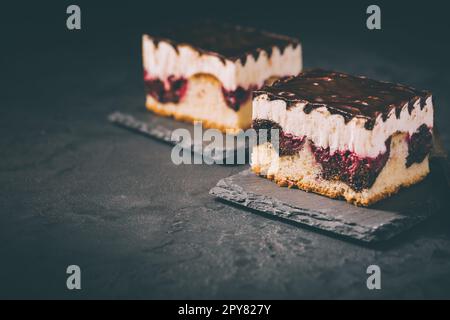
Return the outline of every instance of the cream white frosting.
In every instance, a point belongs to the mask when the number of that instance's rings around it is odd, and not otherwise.
[[[171,75],[187,78],[200,73],[210,74],[216,77],[222,84],[225,89],[230,90],[235,90],[239,85],[245,89],[255,85],[259,88],[263,85],[264,81],[273,76],[278,77],[290,75],[295,75],[301,72],[302,68],[302,60],[301,45],[288,45],[281,54],[279,48],[274,47],[271,56],[265,51],[261,52],[256,61],[252,55],[248,56],[245,64],[243,66],[240,60],[233,61],[229,60],[222,61],[217,55],[207,54],[200,54],[198,51],[187,45],[181,44],[177,46],[178,52],[172,45],[167,42],[161,41],[156,46],[149,35],[143,35],[143,66],[150,76],[164,80]]]
[[[433,105],[431,96],[426,100],[426,104],[421,111],[419,98],[415,103],[410,116],[406,103],[403,107],[398,120],[393,109],[384,122],[381,115],[377,118],[373,129],[369,130],[364,127],[365,119],[355,117],[345,124],[343,116],[330,113],[325,106],[313,110],[308,114],[302,111],[306,103],[299,103],[287,110],[285,100],[274,100],[270,101],[267,95],[263,94],[256,97],[253,101],[253,119],[267,119],[277,122],[285,132],[300,136],[306,136],[317,145],[325,148],[330,147],[331,152],[338,150],[349,150],[363,157],[374,157],[386,151],[385,141],[393,134],[397,132],[407,132],[412,135],[423,123],[433,128]]]

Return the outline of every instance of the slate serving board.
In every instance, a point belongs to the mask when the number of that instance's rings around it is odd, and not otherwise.
[[[397,235],[428,218],[438,207],[437,199],[433,194],[429,177],[420,183],[376,204],[370,208],[358,207],[341,200],[337,200],[296,189],[290,189],[277,186],[274,182],[253,174],[249,169],[234,175],[220,180],[215,187],[210,190],[211,195],[235,204],[297,223],[306,225],[365,242],[378,242],[387,240]]]
[[[203,159],[212,162],[222,164],[236,164],[238,158],[238,154],[243,154],[245,158],[244,161],[248,163],[248,141],[242,139],[238,139],[239,135],[234,135],[234,144],[230,146],[225,145],[225,135],[223,135],[223,148],[216,148],[214,153],[204,152],[212,141],[200,141],[197,145],[192,137],[192,141],[183,141],[180,144],[178,140],[172,138],[172,133],[177,129],[187,129],[193,138],[194,136],[194,124],[177,121],[172,118],[164,117],[159,116],[140,107],[139,110],[124,112],[117,111],[108,115],[108,120],[114,124],[137,133],[174,145],[178,143],[183,149],[189,150],[203,156]]]

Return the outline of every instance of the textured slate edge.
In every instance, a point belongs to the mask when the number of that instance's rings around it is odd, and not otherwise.
[[[157,121],[141,121],[132,115],[116,111],[108,115],[108,121],[120,127],[163,141],[172,145],[176,145],[178,142],[172,139],[172,133],[177,127],[177,121],[168,118],[164,118],[165,121],[171,121],[173,126],[171,128],[157,123]],[[233,163],[228,163],[228,159],[232,158],[236,160],[237,158],[237,152],[241,149],[237,148],[224,148],[214,153],[212,157],[201,152],[206,149],[204,145],[202,150],[198,150],[198,146],[193,143],[184,145],[180,143],[182,148],[201,155],[208,158],[210,160],[216,162],[221,161],[225,164],[235,164]],[[246,147],[246,158],[248,162],[248,150]],[[156,115],[154,119],[159,119]]]
[[[322,213],[318,211],[310,210],[286,203],[280,201],[274,198],[249,192],[240,186],[232,182],[234,175],[220,180],[215,187],[210,190],[209,194],[232,203],[261,212],[309,226],[368,243],[373,242],[379,242],[388,240],[412,227],[422,221],[426,220],[427,216],[413,217],[409,219],[403,219],[399,218],[391,221],[376,228],[370,228],[345,221]],[[238,173],[239,176],[246,173],[250,170],[246,170]],[[275,183],[273,188],[279,188]]]
[[[117,111],[108,115],[108,120],[113,123],[121,127],[135,131],[151,137],[156,138],[163,141],[171,144],[175,144],[175,141],[171,140],[172,130],[162,126],[155,126],[151,124],[140,121],[131,115],[122,113]]]

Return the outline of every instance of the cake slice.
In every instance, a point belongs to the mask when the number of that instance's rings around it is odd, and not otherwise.
[[[302,65],[300,41],[288,37],[241,27],[222,24],[204,23],[168,32],[162,35],[143,35],[143,61],[147,108],[155,113],[166,116],[172,116],[177,119],[191,122],[199,120],[206,127],[218,128],[224,131],[233,131],[249,128],[252,120],[251,103],[253,90],[261,88],[263,84],[272,79],[300,73]]]
[[[343,198],[354,204],[367,206],[396,192],[402,187],[406,187],[421,181],[429,172],[429,153],[432,145],[433,105],[431,93],[398,84],[377,81],[342,73],[322,70],[311,70],[294,77],[287,77],[254,92],[253,103],[253,128],[257,130],[279,128],[279,143],[261,141],[253,149],[251,160],[251,169],[258,174],[274,180],[281,186],[293,186],[334,198]]]

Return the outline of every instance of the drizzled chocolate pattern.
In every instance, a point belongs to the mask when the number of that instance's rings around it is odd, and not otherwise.
[[[149,35],[155,45],[162,41],[169,42],[177,51],[177,46],[181,44],[188,45],[202,54],[214,55],[220,58],[224,64],[226,60],[236,61],[240,60],[243,66],[246,62],[248,55],[252,55],[257,60],[261,52],[265,51],[271,56],[275,46],[283,53],[286,48],[291,44],[295,49],[299,44],[299,40],[285,36],[270,33],[250,28],[225,24],[217,24],[210,22],[205,22],[194,25],[175,29],[162,33]]]
[[[403,105],[408,104],[409,114],[413,110],[415,102],[420,98],[420,109],[424,108],[426,100],[432,93],[419,90],[399,84],[378,81],[337,72],[318,69],[314,69],[295,76],[281,78],[270,86],[266,86],[254,92],[252,96],[256,97],[263,94],[267,94],[271,100],[283,99],[289,108],[300,102],[305,103],[304,112],[309,113],[313,110],[320,107],[326,107],[330,113],[342,115],[346,123],[355,117],[366,119],[365,128],[369,130],[373,129],[377,117],[381,115],[384,122],[394,108],[397,119],[399,118]]]

